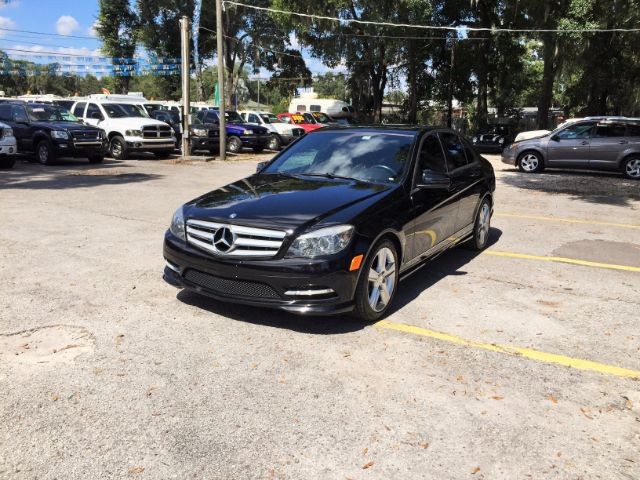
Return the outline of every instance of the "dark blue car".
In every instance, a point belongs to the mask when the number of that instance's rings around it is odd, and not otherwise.
[[[266,128],[259,126],[245,123],[237,112],[229,110],[225,112],[227,143],[227,150],[232,153],[237,153],[241,152],[243,148],[250,148],[257,153],[262,152],[267,146],[270,140],[270,133]],[[210,123],[215,124],[219,124],[219,113],[218,109],[208,109],[197,112],[197,119],[204,124]]]

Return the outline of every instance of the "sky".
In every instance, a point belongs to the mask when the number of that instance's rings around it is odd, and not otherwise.
[[[62,53],[70,55],[99,55],[100,41],[96,37],[93,27],[98,14],[98,0],[8,0],[8,4],[0,6],[0,50],[4,50],[10,58],[31,60],[37,63],[43,63],[52,59],[34,57],[38,52],[55,53]],[[321,61],[311,58],[307,51],[302,52],[312,73],[322,73],[330,70],[343,72],[344,68],[330,69],[323,65]],[[19,30],[44,33],[42,35],[10,30]],[[264,69],[259,76],[263,77],[271,76]],[[291,37],[294,48],[298,47],[295,37]]]

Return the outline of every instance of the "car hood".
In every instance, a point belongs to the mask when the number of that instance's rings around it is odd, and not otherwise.
[[[43,127],[49,128],[57,130],[83,130],[92,131],[99,130],[99,128],[89,125],[84,124],[77,122],[68,122],[60,121],[58,122],[34,122],[33,124],[34,126]]]
[[[251,124],[237,123],[227,123],[226,126],[227,131],[238,133],[242,134],[244,130],[250,130],[254,132],[254,134],[264,134],[269,133],[267,129],[261,126]]]
[[[136,130],[141,129],[145,126],[168,126],[165,122],[149,118],[137,117],[127,117],[123,118],[111,118],[106,121],[100,122],[98,126],[102,126],[107,122],[113,128],[125,130]]]
[[[340,210],[391,189],[389,185],[313,177],[293,177],[276,174],[256,174],[208,193],[188,203],[185,214],[189,218],[236,223],[241,225],[290,230],[302,229],[317,223]]]
[[[522,141],[538,139],[547,136],[551,131],[549,130],[538,130],[532,131],[522,132],[517,135],[514,141],[517,142],[522,142]]]

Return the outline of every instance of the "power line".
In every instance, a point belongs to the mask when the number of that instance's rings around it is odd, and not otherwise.
[[[401,23],[381,22],[357,19],[332,17],[312,14],[308,14],[246,4],[231,0],[225,0],[223,4],[247,8],[262,11],[291,15],[306,18],[321,20],[325,20],[342,23],[353,23],[378,26],[402,28],[410,28],[460,32],[461,31],[484,32],[501,33],[499,32],[514,33],[598,33],[619,32],[636,33],[640,32],[640,28],[634,28],[626,29],[622,28],[604,29],[593,28],[575,29],[521,29],[505,28],[483,27],[459,26],[429,25],[418,25]]]
[[[51,33],[38,32],[34,31],[14,29],[4,28],[0,28],[0,31],[12,32],[21,33],[25,33],[44,36],[55,37],[71,38],[76,39],[88,39],[96,41],[101,41],[97,37],[89,36],[66,35]]]

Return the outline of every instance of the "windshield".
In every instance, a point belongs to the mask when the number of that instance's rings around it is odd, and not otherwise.
[[[320,112],[313,112],[313,116],[317,122],[325,124],[328,124],[332,122],[332,120],[329,116],[324,113]]]
[[[493,134],[504,135],[509,134],[510,130],[508,126],[504,125],[489,125],[486,130],[485,133],[489,134]]]
[[[308,176],[312,175],[346,177],[373,183],[398,183],[408,163],[410,149],[415,136],[408,133],[352,132],[318,132],[304,137],[286,150],[268,167],[261,173],[281,173],[293,175]]]
[[[318,123],[315,118],[311,113],[304,113],[303,115],[307,123],[311,124],[315,124]]]
[[[138,117],[148,117],[141,107],[133,104],[124,104],[108,103],[102,105],[106,112],[108,117],[113,118]]]
[[[244,123],[243,119],[241,117],[237,112],[233,111],[225,111],[225,119],[227,123],[232,123],[236,124],[240,123]]]
[[[65,108],[51,105],[42,105],[40,106],[27,106],[27,110],[31,121],[45,121],[49,122],[53,121],[78,122],[78,118]]]
[[[306,122],[304,116],[303,116],[300,114],[292,114],[286,118],[290,118],[291,122],[297,124],[305,124]]]
[[[266,124],[279,123],[287,123],[280,119],[274,114],[260,114],[260,116]]]

